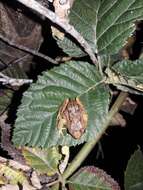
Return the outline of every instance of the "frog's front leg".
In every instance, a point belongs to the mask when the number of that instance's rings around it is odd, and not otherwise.
[[[66,130],[66,120],[64,118],[60,118],[58,122],[57,127],[59,131],[59,135],[61,136],[65,136],[64,135],[63,131]]]

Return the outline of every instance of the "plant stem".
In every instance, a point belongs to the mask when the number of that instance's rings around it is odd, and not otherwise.
[[[90,142],[87,142],[82,148],[71,163],[67,168],[64,173],[62,177],[63,177],[63,180],[65,180],[70,176],[71,176],[74,171],[78,168],[88,155],[91,151],[102,136],[105,132],[105,131],[107,128],[113,116],[119,111],[120,107],[124,101],[125,99],[128,95],[128,93],[122,92],[121,92],[113,105],[108,114],[106,121],[103,125],[104,131],[103,130],[100,134],[99,132],[98,138],[97,138]]]
[[[46,187],[51,187],[49,186],[57,185],[60,181],[61,180],[57,180],[52,182],[51,182],[46,185]]]

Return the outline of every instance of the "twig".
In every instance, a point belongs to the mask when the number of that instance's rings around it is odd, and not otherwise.
[[[46,185],[46,187],[49,187],[54,185],[60,182],[59,178],[58,180],[51,182]]]
[[[63,29],[74,38],[78,41],[79,44],[83,47],[85,51],[90,57],[93,62],[93,63],[97,63],[97,61],[96,56],[95,56],[93,51],[92,50],[92,49],[85,39],[83,38],[79,32],[75,30],[75,28],[67,22],[63,22],[62,19],[59,18],[55,13],[43,6],[41,4],[34,0],[16,0],[20,2],[27,7],[28,7],[35,11],[44,16],[54,23],[61,27]]]
[[[18,49],[25,52],[29,53],[29,54],[37,56],[42,58],[48,61],[49,62],[53,63],[54,64],[59,64],[59,63],[50,57],[45,55],[41,53],[31,49],[22,45],[17,44],[11,40],[10,40],[2,35],[0,33],[0,39],[9,45]]]
[[[16,149],[12,144],[10,141],[10,135],[11,129],[10,125],[9,125],[4,122],[2,117],[0,117],[0,121],[1,133],[1,147],[6,151],[7,151],[10,156],[16,161],[20,162],[21,164],[25,164],[25,162],[24,158],[21,153],[20,150]]]
[[[19,79],[11,78],[7,76],[0,72],[0,77],[3,77],[1,78],[0,78],[0,82],[4,85],[10,84],[12,86],[22,86],[24,84],[28,84],[33,82],[33,80],[29,79]]]

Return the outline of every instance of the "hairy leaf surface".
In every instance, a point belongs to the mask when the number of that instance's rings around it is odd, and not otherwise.
[[[85,141],[89,141],[97,137],[99,132],[103,132],[102,124],[103,124],[106,118],[108,112],[109,100],[109,95],[108,91],[105,86],[100,84],[102,78],[98,72],[95,67],[85,62],[70,62],[53,69],[43,73],[43,76],[40,76],[36,84],[32,84],[28,91],[24,93],[21,106],[20,106],[17,114],[17,118],[14,131],[13,142],[17,145],[25,145],[43,147],[49,147],[57,145],[67,145],[71,146],[82,143]],[[59,132],[56,126],[57,115],[62,104],[64,100],[68,98],[74,99],[78,97],[82,103],[88,115],[88,123],[86,131],[83,135],[79,140],[74,139],[68,132],[63,137]]]
[[[91,166],[87,167],[85,167],[81,169],[68,180],[69,188],[71,190],[82,190],[80,189],[87,190],[120,190],[120,188],[117,183],[110,177],[112,176],[107,175],[104,171],[98,168]]]
[[[91,1],[86,0],[82,1],[83,0],[76,0],[72,8],[69,16],[70,22],[81,34],[87,41],[92,47],[94,52],[102,54],[113,54],[117,53],[126,42],[127,38],[131,35],[135,28],[135,25],[133,24],[135,21],[143,18],[143,5],[142,0],[89,0]],[[71,56],[81,56],[85,53],[80,49],[78,45],[69,38],[69,36],[65,36],[64,40],[57,40],[59,45],[65,52]]]

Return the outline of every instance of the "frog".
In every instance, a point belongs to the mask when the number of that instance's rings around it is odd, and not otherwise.
[[[75,139],[80,139],[83,134],[85,133],[87,126],[88,120],[88,116],[83,104],[82,103],[79,98],[71,99],[67,98],[67,100],[66,98],[61,106],[60,105],[59,111],[57,117],[57,126],[60,135],[63,135],[63,130],[65,130]]]

